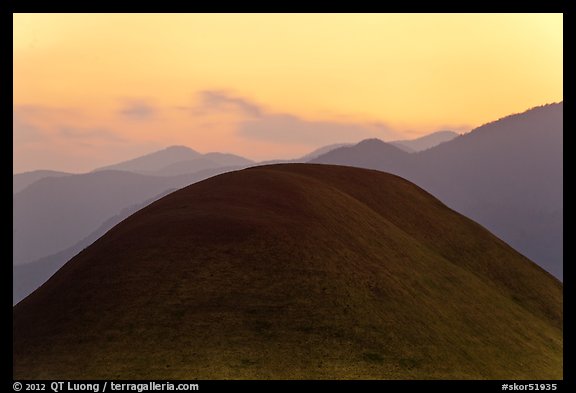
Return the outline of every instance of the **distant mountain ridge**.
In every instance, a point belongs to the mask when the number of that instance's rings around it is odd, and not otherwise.
[[[438,131],[415,139],[407,140],[400,140],[389,142],[391,144],[401,149],[411,153],[416,152],[423,151],[434,147],[442,143],[447,142],[455,138],[459,135],[456,132],[444,130],[446,131]]]
[[[176,162],[186,161],[201,158],[202,154],[186,146],[171,146],[164,149],[157,151],[125,161],[115,164],[95,169],[93,172],[105,170],[117,170],[151,174],[149,173],[158,171],[167,166]]]
[[[333,144],[321,147],[299,158],[299,161],[306,162],[307,162],[322,155],[327,153],[338,148],[354,145],[350,143],[336,143],[338,144]]]
[[[411,154],[391,144],[386,143],[378,139],[374,138],[364,140],[353,146],[347,146],[335,149],[310,161],[313,163],[336,163],[340,165],[355,166],[376,169],[385,169],[388,171],[398,171],[402,169],[406,166],[410,159]]]
[[[13,175],[13,194],[17,193],[39,180],[50,177],[60,177],[73,175],[70,173],[48,170],[35,170],[37,171],[26,172]]]
[[[13,300],[17,302],[33,291],[82,248],[94,241],[108,229],[133,206],[143,207],[154,197],[217,174],[246,167],[254,162],[236,155],[216,152],[201,154],[185,146],[173,146],[165,149],[114,165],[99,169],[85,174],[71,174],[53,171],[37,171],[14,175],[13,224]]]
[[[47,280],[68,261],[84,249],[89,246],[113,227],[137,211],[173,191],[175,189],[170,189],[140,204],[127,207],[123,209],[116,215],[103,222],[95,231],[72,246],[54,254],[44,257],[32,262],[13,266],[13,305],[19,302],[43,284]]]
[[[354,146],[336,149],[311,161],[317,163],[344,165],[376,169],[399,175],[419,185],[459,212],[477,221],[557,277],[563,278],[563,262],[563,102],[534,108],[523,113],[509,116],[487,124],[435,147],[421,152],[409,154],[381,141],[365,140]]]
[[[118,170],[151,175],[170,176],[186,174],[208,169],[212,169],[220,167],[243,166],[248,166],[254,164],[254,161],[232,154],[228,154],[215,152],[203,154],[185,146],[171,146],[164,149],[115,164],[96,169],[93,171],[112,170]]]
[[[180,176],[153,176],[127,172],[109,170],[56,178],[46,178],[34,183],[13,197],[13,265],[32,262],[40,258],[54,254],[74,245],[97,229],[106,220],[118,214],[124,209],[150,199],[168,190],[177,189],[208,177],[236,169],[232,167],[219,167]]]
[[[492,122],[466,134],[422,152],[407,153],[392,144],[373,139],[360,142],[356,145],[338,144],[323,147],[299,159],[278,161],[301,162],[311,156],[321,156],[313,161],[371,168],[394,173],[415,182],[458,211],[476,220],[530,258],[561,279],[563,259],[562,154],[562,104],[554,104]],[[172,161],[153,176],[127,172],[123,175],[104,176],[109,180],[92,182],[90,174],[75,175],[53,171],[39,171],[14,175],[14,193],[20,183],[22,195],[14,194],[14,223],[13,264],[25,266],[15,268],[14,299],[21,299],[22,294],[31,292],[54,272],[52,266],[60,267],[77,252],[84,239],[97,239],[92,236],[121,214],[122,210],[141,203],[145,206],[145,200],[167,191],[176,189],[217,174],[250,166],[251,161],[232,154],[214,153],[202,154],[183,146],[175,146],[128,161],[128,168],[139,169],[138,165],[152,156],[149,168],[156,168]],[[137,178],[144,179],[139,190],[131,188]],[[117,191],[121,193],[117,203],[109,203]],[[505,164],[497,157],[510,157]],[[503,138],[504,143],[495,143],[494,138]],[[126,177],[126,181],[117,182],[112,179]],[[49,261],[44,269],[39,267],[42,262]],[[158,163],[157,157],[163,155],[163,162]],[[543,130],[550,129],[549,138]],[[528,130],[522,134],[518,129]]]

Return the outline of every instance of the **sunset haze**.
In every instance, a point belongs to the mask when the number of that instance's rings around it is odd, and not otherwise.
[[[414,138],[439,130],[468,131],[487,122],[534,106],[563,100],[563,19],[562,14],[85,14],[14,14],[13,66],[14,144],[14,173],[45,168],[79,173],[172,145],[185,145],[201,152],[218,151],[235,153],[254,160],[297,157],[329,143],[355,142],[371,137],[387,140]]]

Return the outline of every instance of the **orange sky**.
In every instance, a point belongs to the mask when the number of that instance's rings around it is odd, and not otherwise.
[[[302,155],[317,147],[333,143],[358,141],[370,136],[386,140],[410,138],[442,129],[466,131],[483,123],[542,104],[563,100],[563,22],[561,14],[161,14],[15,14],[13,51],[14,119],[14,173],[36,169],[50,169],[81,172],[178,143],[202,152],[217,151],[236,153],[254,159],[289,158]]]

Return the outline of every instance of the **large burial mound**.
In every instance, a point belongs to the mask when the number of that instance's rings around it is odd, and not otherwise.
[[[427,379],[431,378],[562,379],[562,286],[557,280],[476,223],[452,211],[428,193],[400,177],[372,170],[324,165],[290,164],[258,167],[214,177],[171,194],[132,215],[70,261],[46,283],[13,309],[14,379],[56,379],[91,378],[310,379]]]

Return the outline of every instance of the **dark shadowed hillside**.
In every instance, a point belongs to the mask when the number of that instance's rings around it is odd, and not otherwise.
[[[430,192],[452,208],[477,221],[557,277],[562,278],[563,248],[563,230],[562,226],[563,206],[562,194],[563,190],[563,103],[540,107],[487,124],[459,137],[422,152],[403,156],[393,152],[390,146],[369,140],[352,147],[337,149],[312,161],[314,162],[370,168],[390,172],[409,179]],[[370,151],[364,147],[368,142],[375,148]]]
[[[175,378],[223,379],[266,378],[342,379],[557,379],[562,378],[562,284],[479,225],[453,211],[416,186],[396,176],[369,170],[321,165],[295,164],[257,167],[217,176],[170,194],[127,218],[64,266],[49,281],[13,309],[13,354],[15,379],[92,379]]]

